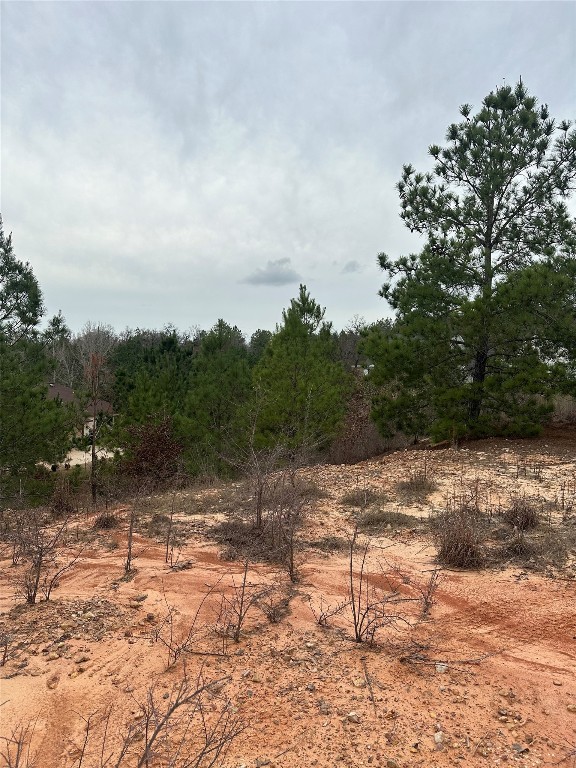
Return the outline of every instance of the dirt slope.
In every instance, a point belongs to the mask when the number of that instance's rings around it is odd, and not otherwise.
[[[512,495],[521,493],[536,501],[555,535],[568,536],[573,522],[568,502],[576,492],[576,432],[561,429],[538,439],[522,441],[491,440],[468,444],[459,450],[402,451],[353,466],[324,466],[307,469],[303,476],[319,490],[298,536],[299,581],[292,586],[282,568],[251,561],[247,579],[253,590],[275,589],[265,599],[289,610],[274,624],[256,607],[248,613],[239,644],[226,637],[221,592],[231,599],[242,578],[243,562],[223,559],[225,547],[214,542],[210,529],[224,519],[242,489],[235,486],[179,495],[177,515],[185,539],[177,556],[184,569],[167,567],[163,543],[139,532],[135,541],[135,573],[123,580],[126,526],[89,539],[79,561],[62,578],[50,601],[26,608],[15,594],[24,564],[13,567],[6,551],[2,566],[1,626],[10,636],[8,659],[0,669],[1,735],[8,738],[17,724],[35,721],[33,741],[39,768],[78,765],[85,718],[92,713],[97,723],[108,706],[114,705],[112,742],[128,723],[138,722],[139,707],[152,683],[161,702],[181,677],[183,660],[192,679],[202,670],[205,679],[228,678],[208,709],[217,713],[223,695],[246,727],[220,762],[228,768],[243,766],[393,766],[570,765],[576,746],[576,574],[573,552],[562,567],[510,560],[473,572],[443,569],[428,617],[416,622],[420,606],[410,603],[394,608],[410,622],[391,623],[377,634],[374,646],[354,642],[349,611],[343,611],[321,627],[312,614],[346,599],[350,572],[346,543],[361,510],[343,501],[353,493],[371,498],[373,507],[413,515],[413,526],[366,528],[359,542],[370,541],[367,565],[370,589],[392,581],[406,597],[415,594],[408,581],[425,586],[436,566],[435,549],[425,522],[431,510],[441,508],[450,496],[476,493],[478,504],[496,520]],[[436,486],[428,495],[410,496],[397,484],[424,471]],[[171,668],[166,642],[171,621],[173,639],[183,638],[195,621],[188,650]],[[166,498],[145,499],[143,517],[167,506]],[[80,531],[90,530],[92,519],[77,521]],[[545,521],[538,536],[547,535]]]

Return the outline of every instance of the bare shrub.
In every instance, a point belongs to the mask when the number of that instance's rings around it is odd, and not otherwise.
[[[538,557],[543,564],[550,565],[559,568],[564,566],[568,557],[570,547],[576,546],[576,537],[574,534],[570,535],[558,535],[558,531],[548,529],[540,539],[537,553]]]
[[[298,563],[297,552],[301,547],[297,535],[311,500],[317,492],[315,485],[302,482],[291,469],[277,473],[267,480],[267,499],[262,511],[261,526],[257,525],[255,520],[246,521],[236,515],[211,529],[210,533],[218,541],[227,545],[225,556],[229,559],[241,559],[262,560],[283,565],[286,569],[292,582],[296,582],[298,578]]]
[[[166,613],[160,624],[152,631],[152,640],[165,647],[167,654],[166,670],[172,667],[184,654],[203,654],[207,653],[199,650],[198,645],[203,629],[199,622],[200,614],[207,601],[214,592],[220,582],[216,582],[204,595],[190,622],[184,627],[178,621],[178,611],[174,606],[169,604],[164,593],[164,600],[166,607]],[[212,655],[210,651],[206,655]]]
[[[169,516],[162,513],[154,512],[146,527],[148,535],[153,536],[166,536],[167,530],[170,526],[171,522]]]
[[[0,753],[0,757],[3,759],[5,768],[35,768],[38,764],[38,753],[33,753],[31,746],[36,724],[36,721],[31,721],[25,724],[17,724],[11,731],[10,736],[4,736],[0,737],[0,741],[4,741],[4,747]]]
[[[539,510],[534,502],[524,497],[514,497],[510,506],[503,513],[502,517],[508,524],[520,531],[525,531],[533,529],[537,527],[539,523]]]
[[[12,657],[13,651],[12,645],[13,643],[13,636],[6,632],[0,632],[0,667],[5,666],[8,660]]]
[[[291,592],[287,592],[276,588],[269,588],[261,597],[258,602],[259,607],[271,624],[278,624],[290,613],[290,601],[293,595]]]
[[[381,572],[378,580],[383,582],[383,587],[377,585],[373,574],[369,574],[366,569],[369,544],[365,544],[361,547],[358,561],[356,561],[355,554],[358,532],[356,528],[350,541],[349,554],[349,606],[355,642],[373,644],[378,631],[386,627],[401,624],[410,625],[410,614],[404,609],[404,604],[422,601],[423,594],[418,594],[409,589],[410,581],[405,575],[395,571],[393,577]],[[428,611],[431,605],[434,586],[430,589],[427,597],[428,603]]]
[[[50,506],[53,516],[58,517],[68,516],[75,510],[75,506],[73,502],[73,496],[69,478],[61,474],[56,481],[52,495]]]
[[[229,595],[222,592],[220,611],[217,623],[217,629],[221,635],[230,636],[234,643],[240,643],[242,629],[248,615],[252,609],[262,603],[266,596],[270,591],[270,587],[264,587],[260,584],[248,581],[249,562],[245,561],[241,579],[237,585],[233,576],[231,591]]]
[[[476,508],[468,504],[466,500],[455,498],[450,500],[445,509],[435,513],[431,516],[431,520],[436,547],[438,561],[445,565],[462,568],[476,568],[481,566],[484,561],[483,542],[483,534],[481,516]]]
[[[23,573],[17,589],[25,597],[27,604],[34,605],[40,591],[48,601],[53,589],[62,575],[74,565],[81,555],[81,548],[75,551],[63,545],[67,544],[68,520],[64,521],[57,526],[51,525],[49,521],[45,520],[39,510],[29,510],[22,514],[16,533],[15,549],[19,554],[16,562],[20,557],[31,564]],[[64,560],[58,555],[61,547],[67,552]]]
[[[306,546],[315,548],[323,552],[330,553],[347,550],[348,546],[348,542],[346,538],[330,534],[319,539],[309,540],[305,542]]]
[[[87,760],[91,760],[91,765],[136,768],[209,768],[221,764],[233,741],[245,728],[230,701],[222,694],[230,677],[205,680],[201,671],[195,680],[188,678],[185,666],[183,678],[169,692],[160,694],[153,686],[148,689],[144,700],[138,701],[135,716],[128,724],[120,728],[116,727],[118,715],[111,706],[104,712],[95,712],[84,718],[82,741],[75,750],[74,767],[81,768]],[[13,763],[9,766],[28,766],[33,764]]]
[[[317,624],[324,627],[328,626],[331,619],[344,611],[350,604],[350,599],[348,598],[339,602],[334,605],[327,603],[322,595],[321,595],[317,604],[313,603],[310,599],[309,606],[311,611]]]

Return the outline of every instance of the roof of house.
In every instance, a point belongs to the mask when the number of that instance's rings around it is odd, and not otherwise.
[[[65,385],[54,383],[48,384],[48,397],[51,399],[59,399],[64,403],[74,403],[78,402],[78,397],[72,388]],[[85,413],[91,417],[95,405],[97,413],[113,414],[113,405],[109,402],[101,399],[97,399],[93,402],[89,402],[85,408]]]

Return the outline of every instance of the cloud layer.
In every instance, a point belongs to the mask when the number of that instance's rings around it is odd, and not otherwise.
[[[416,249],[419,242],[402,227],[395,185],[404,162],[427,168],[427,146],[441,141],[461,102],[477,105],[490,89],[521,74],[530,91],[550,104],[552,115],[569,118],[576,112],[573,87],[576,5],[565,3],[98,3],[3,3],[2,46],[2,212],[20,258],[30,261],[41,283],[50,313],[61,309],[74,328],[91,319],[123,326],[211,326],[219,316],[251,333],[257,327],[272,328],[302,281],[340,328],[357,312],[372,320],[388,312],[377,293],[382,280],[375,255],[383,250],[393,255]]]

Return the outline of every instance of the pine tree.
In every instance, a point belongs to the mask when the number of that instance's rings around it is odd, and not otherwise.
[[[330,323],[324,321],[325,312],[310,295],[305,286],[301,284],[298,297],[291,300],[290,307],[283,311],[282,322],[269,342],[260,361],[254,370],[254,386],[262,404],[259,419],[259,434],[263,445],[285,441],[293,455],[304,449],[320,449],[325,447],[334,435],[344,415],[346,393],[350,386],[350,376],[337,360],[337,350]]]
[[[0,334],[6,343],[13,343],[20,339],[30,335],[36,328],[44,312],[41,291],[29,263],[24,263],[18,260],[14,253],[12,243],[12,235],[5,236],[0,215]]]
[[[375,363],[373,378],[382,391],[374,415],[383,429],[398,427],[419,433],[427,428],[439,437],[500,432],[523,433],[534,431],[550,408],[550,399],[560,383],[570,378],[570,360],[574,361],[575,333],[576,226],[565,205],[576,175],[576,133],[566,121],[557,126],[520,81],[514,88],[503,86],[490,93],[475,116],[470,105],[461,106],[462,121],[449,127],[444,148],[433,144],[428,150],[435,163],[432,173],[419,173],[408,164],[398,185],[403,219],[408,227],[426,238],[422,252],[394,260],[381,253],[378,260],[388,279],[380,293],[397,313],[393,333],[372,333],[365,349]]]
[[[232,439],[238,412],[248,398],[250,391],[250,375],[247,346],[241,332],[220,319],[211,330],[203,336],[198,353],[195,357],[183,410],[184,418],[179,419],[179,429],[198,460],[196,464],[220,474],[229,466],[223,459],[227,451],[227,443]]]
[[[74,420],[71,412],[60,403],[46,398],[50,368],[45,349],[39,338],[37,327],[43,313],[42,295],[37,281],[29,264],[18,261],[13,250],[11,236],[5,237],[0,221],[0,477],[4,472],[14,473],[33,468],[36,463],[43,460],[53,463],[59,461],[67,449]]]

